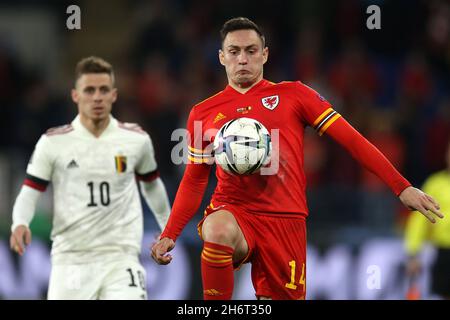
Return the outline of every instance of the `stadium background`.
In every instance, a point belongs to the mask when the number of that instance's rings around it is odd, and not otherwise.
[[[265,67],[265,77],[271,81],[300,80],[314,88],[330,101],[338,111],[377,146],[415,186],[420,186],[427,175],[444,167],[444,153],[450,133],[449,68],[450,62],[450,5],[445,1],[365,1],[359,0],[337,1],[189,1],[175,0],[161,1],[72,1],[2,0],[0,7],[0,299],[37,299],[45,297],[49,271],[49,234],[51,226],[51,190],[42,197],[32,224],[34,241],[24,257],[18,258],[7,250],[12,206],[23,179],[28,159],[38,138],[47,128],[67,123],[76,115],[76,107],[70,100],[74,65],[82,57],[95,54],[112,62],[116,72],[119,97],[112,114],[124,121],[140,123],[153,137],[162,178],[173,201],[184,167],[172,165],[170,153],[177,141],[171,141],[172,130],[185,127],[186,117],[192,105],[222,89],[226,84],[225,72],[216,59],[220,44],[218,31],[225,20],[237,16],[248,16],[263,27],[270,51],[269,61]],[[408,213],[380,180],[360,167],[346,152],[329,138],[321,138],[308,128],[305,143],[305,157],[310,215],[308,222],[308,299],[404,299],[407,283],[404,272],[405,255],[402,245],[404,223]],[[146,239],[143,244],[142,260],[147,269],[149,297],[153,299],[201,299],[199,254],[202,246],[195,227],[207,202],[206,197],[203,206],[179,239],[173,263],[167,267],[157,266],[149,258],[148,247],[157,231],[156,223],[147,208],[145,214]],[[236,299],[253,299],[248,266],[236,273]],[[429,264],[434,260],[434,249],[428,246],[422,257],[426,267],[421,279],[424,298],[436,298],[428,293]],[[381,30],[368,30],[366,9],[371,3],[381,7]],[[67,30],[67,6],[77,4],[81,9],[81,30]],[[380,275],[380,286],[370,282],[376,274]],[[210,195],[215,184],[213,176],[208,191]]]

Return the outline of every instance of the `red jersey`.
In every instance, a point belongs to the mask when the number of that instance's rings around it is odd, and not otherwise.
[[[244,94],[237,91],[228,85],[224,90],[194,106],[189,116],[187,127],[190,134],[188,145],[190,165],[188,164],[177,194],[168,223],[161,236],[176,239],[186,224],[197,211],[207,185],[210,165],[214,162],[212,151],[214,137],[223,124],[235,118],[246,117],[260,121],[271,133],[273,146],[272,157],[278,158],[278,171],[272,175],[262,175],[258,173],[247,176],[234,175],[224,171],[217,165],[216,172],[218,183],[212,198],[212,205],[229,204],[238,205],[250,213],[306,216],[308,212],[305,193],[306,181],[303,166],[303,138],[305,127],[309,125],[321,135],[325,132],[349,151],[353,157],[365,167],[380,177],[392,190],[397,195],[411,184],[400,175],[384,156],[341,117],[324,98],[315,91],[300,82],[283,82],[276,84],[266,80],[262,80]]]
[[[236,118],[247,117],[260,121],[271,133],[273,145],[272,166],[278,161],[278,173],[271,175],[262,175],[258,173],[251,175],[237,175],[225,172],[220,166],[216,166],[217,185],[212,200],[213,204],[220,203],[237,204],[250,212],[274,214],[298,214],[306,216],[308,212],[305,194],[306,182],[303,167],[303,138],[305,127],[309,125],[318,128],[322,134],[340,115],[334,111],[329,103],[313,90],[299,82],[284,82],[277,84],[272,83],[266,80],[262,80],[243,95],[228,85],[223,91],[193,107],[190,114],[187,127],[191,137],[189,148],[190,153],[189,159],[194,162],[207,162],[211,157],[212,143],[216,132],[228,121]],[[274,139],[274,130],[279,130],[278,139]],[[200,121],[196,126],[193,121]]]

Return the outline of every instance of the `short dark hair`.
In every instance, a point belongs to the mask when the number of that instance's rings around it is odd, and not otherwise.
[[[265,45],[265,37],[262,32],[258,25],[249,19],[245,17],[238,17],[230,19],[229,20],[225,22],[220,31],[222,45],[228,33],[231,32],[239,30],[253,30],[258,34],[261,39],[263,46],[264,49]]]
[[[81,59],[77,64],[75,70],[75,83],[83,74],[98,73],[105,73],[111,76],[113,86],[115,81],[113,68],[111,64],[105,60],[101,58],[95,56],[91,56]]]

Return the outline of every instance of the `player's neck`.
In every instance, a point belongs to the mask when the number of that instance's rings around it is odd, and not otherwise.
[[[239,93],[244,94],[249,91],[249,90],[260,82],[263,78],[262,74],[260,77],[253,82],[251,83],[247,83],[241,84],[235,83],[230,80],[229,81],[229,85],[234,89],[239,92]]]
[[[107,127],[110,121],[110,117],[109,116],[104,119],[98,120],[94,120],[84,117],[80,114],[80,120],[83,126],[96,137],[98,138],[104,131]]]

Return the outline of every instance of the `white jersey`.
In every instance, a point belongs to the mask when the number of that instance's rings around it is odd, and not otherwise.
[[[154,156],[154,150],[150,137],[138,125],[120,123],[111,116],[110,123],[98,139],[84,127],[77,116],[71,124],[49,130],[39,139],[27,169],[27,178],[25,184],[43,191],[48,182],[52,182],[54,197],[54,213],[51,237],[53,241],[52,250],[52,259],[54,263],[79,263],[90,262],[101,259],[103,253],[109,256],[123,253],[137,256],[140,252],[143,230],[143,214],[135,175],[147,181],[157,177],[157,166]]]

